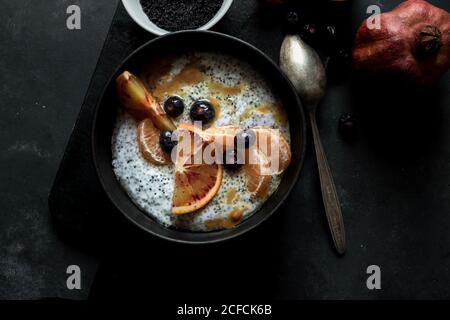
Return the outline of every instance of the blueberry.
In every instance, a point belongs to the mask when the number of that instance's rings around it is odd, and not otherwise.
[[[285,17],[285,28],[286,32],[290,33],[294,33],[298,31],[300,24],[300,20],[301,22],[300,16],[298,12],[294,10],[289,10],[291,11],[288,11]]]
[[[200,121],[203,123],[207,123],[212,120],[215,116],[215,111],[213,106],[208,100],[204,99],[199,99],[192,104],[190,111],[190,116],[193,121]]]
[[[234,171],[236,171],[240,169],[242,165],[242,156],[241,158],[238,150],[234,149],[229,149],[224,152],[223,157],[223,163],[225,168]]]
[[[164,102],[164,109],[167,114],[172,117],[177,117],[183,113],[185,106],[183,101],[180,97],[176,96],[173,96],[169,98]]]
[[[308,23],[303,26],[301,33],[301,35],[305,40],[310,41],[316,41],[319,35],[319,29],[317,25],[312,23]]]
[[[236,135],[234,139],[234,145],[238,148],[243,145],[243,146],[248,149],[251,145],[252,146],[256,139],[256,136],[253,130],[240,130]]]
[[[339,125],[338,129],[341,136],[346,140],[353,140],[356,138],[357,128],[357,121],[355,117],[351,114],[349,113],[345,113],[340,117],[339,121]]]
[[[175,146],[176,146],[177,142],[172,140],[172,132],[170,131],[162,131],[160,134],[160,143],[161,147],[165,152],[170,153]]]

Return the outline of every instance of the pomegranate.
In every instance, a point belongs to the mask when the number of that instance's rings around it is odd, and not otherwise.
[[[364,20],[357,33],[353,50],[353,60],[357,70],[373,72],[392,72],[403,75],[419,84],[434,84],[450,68],[450,14],[446,11],[434,6],[423,0],[409,0],[402,3],[392,11],[380,14],[380,28],[373,28]]]

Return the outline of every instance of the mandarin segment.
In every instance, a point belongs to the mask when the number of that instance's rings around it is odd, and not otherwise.
[[[234,148],[235,136],[239,132],[239,128],[232,126],[225,126],[221,127],[216,127],[205,129],[204,133],[207,138],[223,148],[225,150]]]
[[[252,129],[255,133],[256,137],[256,147],[269,159],[271,174],[280,174],[286,170],[290,163],[291,159],[291,153],[290,146],[283,134],[279,130],[268,128],[259,127]],[[272,151],[275,153],[272,156]]]
[[[257,198],[265,198],[268,193],[272,176],[264,173],[267,171],[268,161],[266,157],[259,149],[255,148],[250,148],[246,153],[246,162],[244,165],[244,169],[246,174],[246,178],[247,190]]]
[[[162,150],[159,141],[160,131],[155,127],[150,119],[145,119],[139,123],[137,131],[139,149],[143,157],[148,161],[156,165],[165,165],[170,163],[170,156]]]

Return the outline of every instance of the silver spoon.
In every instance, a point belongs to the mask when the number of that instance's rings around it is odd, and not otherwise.
[[[346,247],[345,232],[340,204],[333,179],[321,141],[316,121],[316,110],[319,103],[325,93],[326,85],[326,74],[324,66],[316,51],[304,42],[296,35],[287,35],[282,44],[280,54],[280,67],[291,81],[298,93],[303,103],[309,114],[312,129],[322,193],[323,201],[329,226],[336,249],[339,254],[344,254]]]

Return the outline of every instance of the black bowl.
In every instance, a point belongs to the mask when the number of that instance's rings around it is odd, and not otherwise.
[[[301,169],[306,148],[306,128],[305,119],[302,107],[294,88],[276,64],[271,61],[264,53],[245,42],[233,37],[218,33],[207,31],[181,31],[157,38],[143,45],[126,58],[109,81],[103,92],[95,112],[92,131],[92,150],[94,164],[100,181],[106,194],[121,213],[139,227],[150,233],[165,239],[185,243],[212,243],[232,238],[251,230],[271,216],[285,200],[297,181]],[[164,227],[138,208],[132,201],[116,179],[112,166],[111,137],[118,104],[115,82],[116,77],[126,69],[132,72],[145,62],[149,62],[158,57],[191,51],[210,51],[228,54],[248,63],[266,79],[282,102],[290,121],[292,158],[290,166],[286,171],[278,188],[256,213],[234,228],[225,230],[208,232],[193,232]]]

